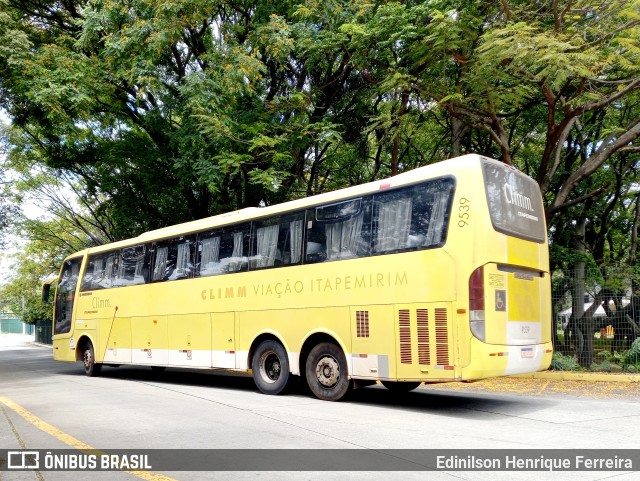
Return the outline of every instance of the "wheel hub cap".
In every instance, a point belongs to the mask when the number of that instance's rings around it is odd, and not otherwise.
[[[319,383],[326,387],[331,387],[336,384],[340,376],[340,370],[337,361],[332,357],[326,356],[319,360],[316,367],[316,375]]]
[[[268,353],[262,358],[261,367],[262,365],[263,377],[269,382],[274,382],[278,380],[280,375],[281,369],[281,364],[278,356],[272,353]]]

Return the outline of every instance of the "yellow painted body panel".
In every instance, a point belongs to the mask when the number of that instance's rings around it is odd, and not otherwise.
[[[168,352],[169,345],[168,328],[168,316],[160,315],[152,315],[150,316],[132,316],[131,320],[132,332],[132,353],[137,362],[144,364],[153,364],[164,365],[168,364],[168,359],[163,355],[157,356],[161,352]],[[102,352],[102,349],[97,349],[98,353]],[[99,354],[95,358],[100,359]]]
[[[128,363],[132,362],[131,350],[132,346],[131,323],[131,318],[115,318],[111,324],[108,320],[100,324],[106,328],[111,325],[111,329],[106,335],[106,349],[103,356],[100,359],[105,362],[111,362],[115,364]]]
[[[223,312],[221,313],[215,313],[211,314],[211,322],[210,347],[212,350],[231,351],[236,351],[236,344],[235,313],[231,312]]]

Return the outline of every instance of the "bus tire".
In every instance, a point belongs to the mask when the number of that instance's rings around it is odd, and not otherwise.
[[[95,377],[100,375],[102,367],[102,364],[95,362],[95,353],[94,348],[91,342],[87,341],[84,347],[83,356],[83,362],[85,373],[88,377]]]
[[[277,341],[269,339],[261,342],[258,346],[252,358],[252,369],[254,382],[260,391],[265,394],[274,395],[282,393],[288,385],[290,377],[289,362],[287,353],[283,346]]]
[[[420,386],[421,382],[401,381],[381,381],[384,387],[393,392],[399,393],[408,392],[413,390]]]
[[[341,348],[335,344],[330,342],[324,342],[316,345],[307,356],[305,371],[308,385],[312,393],[318,398],[322,400],[333,401],[337,401],[343,398],[349,390],[350,386],[350,381],[348,377],[348,370],[346,358]]]

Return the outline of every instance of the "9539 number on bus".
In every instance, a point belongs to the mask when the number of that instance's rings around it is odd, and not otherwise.
[[[458,223],[459,227],[465,227],[469,225],[470,213],[470,200],[464,197],[459,198],[458,213]]]

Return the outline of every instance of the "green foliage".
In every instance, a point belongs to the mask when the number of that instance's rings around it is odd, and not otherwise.
[[[22,309],[21,316],[23,322],[30,324],[34,324],[39,321],[43,321],[52,322],[52,309],[50,305],[42,303],[41,299],[36,296],[31,296],[26,299],[24,309]]]
[[[637,338],[632,344],[630,349],[624,354],[623,361],[623,369],[633,372],[640,372],[640,338]]]
[[[560,371],[579,371],[583,370],[577,361],[575,356],[571,356],[565,355],[559,352],[554,352],[553,359],[551,364],[550,369]]]
[[[2,308],[14,313],[28,323],[34,323],[39,320],[52,321],[52,305],[42,304],[41,295],[42,282],[61,261],[58,253],[48,252],[49,257],[42,253],[47,251],[46,247],[39,246],[35,242],[24,253],[19,255],[15,260],[9,282],[0,288],[0,297],[3,303]]]

